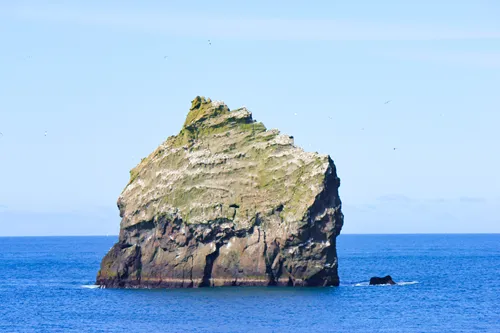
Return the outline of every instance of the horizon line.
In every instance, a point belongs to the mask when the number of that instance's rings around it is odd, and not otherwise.
[[[437,233],[431,233],[423,232],[421,233],[341,233],[337,238],[342,235],[355,236],[387,236],[410,235],[418,236],[421,235],[500,235],[500,232],[490,232],[492,233],[484,232],[473,233],[469,232],[459,232]],[[118,237],[118,234],[108,235],[20,235],[4,236],[0,236],[0,238],[46,238],[83,237]]]

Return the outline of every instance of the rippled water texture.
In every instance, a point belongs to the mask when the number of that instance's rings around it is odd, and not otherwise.
[[[86,237],[0,238],[0,332],[273,332],[500,332],[500,235],[341,235],[338,240],[341,286],[337,288],[231,288],[169,290],[124,290],[96,289],[93,283],[102,257],[115,241],[116,237]],[[400,284],[395,286],[368,286],[370,276],[383,276],[389,274]]]

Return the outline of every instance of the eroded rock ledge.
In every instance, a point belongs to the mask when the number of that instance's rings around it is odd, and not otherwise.
[[[119,240],[103,259],[96,283],[104,287],[158,288],[224,286],[335,286],[339,284],[337,269],[336,239],[343,225],[343,216],[338,191],[340,183],[331,157],[307,152],[295,146],[292,137],[280,134],[278,130],[267,130],[263,124],[253,120],[250,112],[244,108],[232,111],[223,103],[196,96],[180,133],[168,139],[131,171],[130,181],[118,199],[121,221]]]

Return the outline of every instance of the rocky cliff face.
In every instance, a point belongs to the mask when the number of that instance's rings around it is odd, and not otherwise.
[[[266,130],[263,124],[253,120],[250,112],[244,108],[230,111],[225,104],[196,96],[180,134],[169,138],[131,171],[130,181],[118,199],[118,205],[122,219],[119,240],[103,259],[96,283],[105,287],[190,287],[250,285],[319,286],[338,285],[336,239],[343,225],[343,216],[338,191],[340,183],[335,166],[330,157],[307,152],[295,146],[292,137],[280,134],[278,130]]]

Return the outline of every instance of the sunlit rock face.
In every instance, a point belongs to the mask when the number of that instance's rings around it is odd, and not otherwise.
[[[263,124],[253,120],[250,112],[243,107],[232,111],[223,103],[197,96],[193,101],[184,125],[178,135],[170,137],[131,171],[130,181],[118,199],[121,220],[119,240],[103,258],[96,282],[103,287],[148,288],[200,287],[217,286],[335,286],[339,284],[336,248],[336,239],[343,225],[343,217],[338,190],[340,183],[334,163],[329,156],[306,152],[293,144],[293,137],[281,134],[278,130],[267,130]]]

